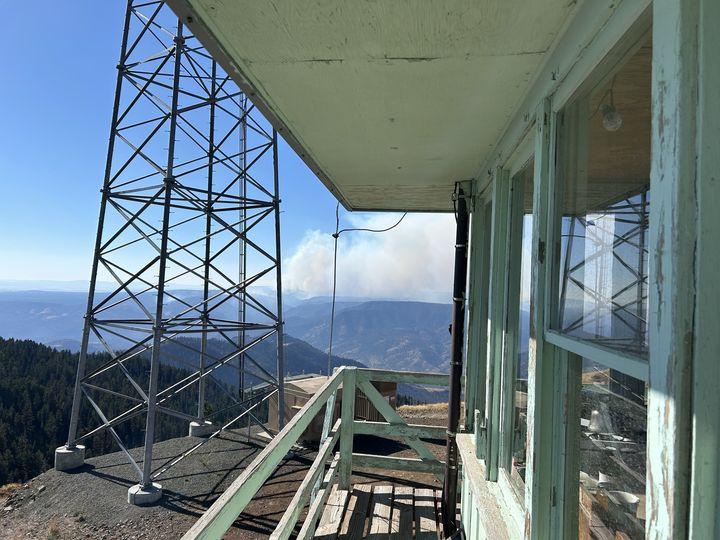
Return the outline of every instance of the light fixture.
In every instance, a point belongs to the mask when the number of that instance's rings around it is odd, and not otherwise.
[[[603,104],[600,109],[602,116],[602,123],[605,129],[610,132],[618,131],[622,127],[623,121],[622,117],[614,106],[614,92],[615,76],[613,78],[609,92],[610,103]]]
[[[602,105],[601,109],[603,126],[607,131],[612,132],[618,131],[622,126],[623,121],[621,116],[615,108],[614,104],[611,103]]]

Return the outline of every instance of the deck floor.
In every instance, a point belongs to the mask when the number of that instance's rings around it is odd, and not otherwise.
[[[441,492],[437,490],[404,486],[356,484],[349,490],[340,490],[335,486],[329,497],[314,537],[322,540],[389,539],[406,539],[437,540],[442,538],[439,512]]]

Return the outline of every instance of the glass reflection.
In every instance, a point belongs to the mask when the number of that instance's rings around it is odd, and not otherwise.
[[[644,382],[591,362],[584,360],[582,378],[579,444],[580,454],[580,486],[579,537],[583,539],[598,538],[644,538],[645,520],[646,439],[647,417]]]
[[[579,98],[567,109],[563,131],[566,145],[564,190],[561,198],[562,212],[559,276],[559,316],[554,326],[563,333],[645,358],[648,348],[647,315],[648,234],[651,127],[651,45],[648,41],[610,79],[599,85],[587,96]]]

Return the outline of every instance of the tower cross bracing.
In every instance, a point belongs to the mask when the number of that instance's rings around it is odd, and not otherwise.
[[[284,412],[282,310],[277,134],[244,94],[163,1],[129,0],[126,10],[88,301],[83,331],[66,451],[71,453],[87,439],[102,432],[109,433],[137,471],[140,489],[150,488],[169,465],[153,470],[153,443],[158,439],[157,419],[160,415],[207,428],[213,433],[230,426],[262,422],[259,411],[270,398],[278,400],[278,412]],[[144,428],[142,461],[133,457],[128,446]],[[267,357],[268,343],[272,343],[273,366],[254,354],[262,346]],[[94,424],[81,426],[85,406],[94,413]],[[106,357],[88,354],[92,347],[107,353]],[[113,283],[108,289],[99,286],[106,281]]]

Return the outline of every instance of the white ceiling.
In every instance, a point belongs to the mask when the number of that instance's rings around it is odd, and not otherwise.
[[[236,79],[285,137],[318,176],[348,208],[380,210],[448,210],[454,182],[474,177],[506,126],[576,2],[568,0],[335,0],[243,0],[168,0],[171,6],[188,24],[201,41]]]

